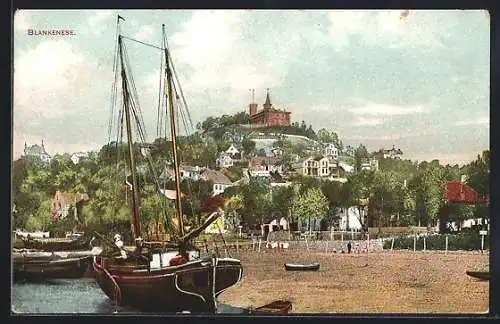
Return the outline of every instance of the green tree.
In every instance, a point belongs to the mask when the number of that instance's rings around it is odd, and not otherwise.
[[[292,203],[294,196],[294,188],[290,186],[285,187],[276,187],[272,189],[272,195],[273,211],[280,215],[282,217],[286,219],[290,222],[290,216]]]
[[[354,153],[355,163],[355,169],[358,173],[361,169],[361,165],[365,159],[366,160],[369,156],[369,154],[367,149],[364,145],[360,144],[356,149]]]
[[[296,198],[293,200],[292,207],[292,215],[296,217],[301,220],[308,219],[309,224],[311,219],[320,219],[324,217],[328,206],[328,201],[319,188],[311,188],[302,194],[298,194]],[[311,229],[309,225],[309,230]]]
[[[326,216],[326,219],[328,226],[332,226],[339,218],[337,211],[339,210],[344,203],[343,198],[343,184],[337,181],[326,181],[322,183],[321,188],[323,194],[328,200],[328,212]]]
[[[424,224],[429,226],[436,221],[440,207],[441,207],[444,191],[443,174],[439,164],[434,161],[430,163],[424,162],[419,164],[418,170],[416,175],[411,182],[411,188],[415,191],[416,213],[417,221],[419,225]]]

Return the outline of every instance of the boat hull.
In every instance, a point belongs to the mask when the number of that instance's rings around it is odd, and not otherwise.
[[[252,309],[248,310],[250,314],[263,314],[267,315],[276,314],[286,314],[292,311],[292,304],[290,301],[284,300],[277,300],[268,304]]]
[[[242,267],[240,261],[235,259],[201,259],[189,262],[178,266],[166,267],[156,270],[148,269],[148,265],[141,267],[137,266],[127,267],[114,264],[105,264],[110,260],[99,257],[95,257],[92,263],[94,277],[101,288],[107,296],[121,306],[128,306],[145,311],[168,312],[178,312],[183,311],[212,313],[216,311],[216,297],[242,279]]]
[[[23,240],[24,247],[27,249],[30,249],[46,251],[69,251],[88,250],[90,240],[78,238],[79,239],[35,239]]]
[[[287,263],[286,265],[285,263],[285,270],[288,271],[318,271],[320,267],[320,265],[319,263],[307,264],[291,264]]]
[[[91,260],[91,256],[84,256],[84,257],[61,259],[55,259],[44,257],[18,257],[14,259],[13,266],[13,276],[15,281],[24,279],[33,280],[38,280],[64,278],[80,278],[84,276],[89,267]]]
[[[466,271],[466,274],[477,279],[479,279],[485,281],[489,281],[490,279],[490,272],[478,271]]]

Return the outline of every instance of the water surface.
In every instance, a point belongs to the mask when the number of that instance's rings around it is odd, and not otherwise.
[[[23,281],[12,283],[11,302],[11,307],[13,312],[20,314],[72,314],[76,313],[89,314],[109,314],[114,312],[136,314],[140,312],[122,307],[116,308],[113,303],[102,291],[93,278],[82,278],[80,279],[53,279],[39,282]],[[244,313],[246,309],[224,304],[219,304],[219,313]]]

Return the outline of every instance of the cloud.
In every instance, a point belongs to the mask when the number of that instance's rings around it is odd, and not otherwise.
[[[455,125],[460,126],[480,125],[489,125],[490,121],[490,118],[488,117],[477,117],[475,118],[466,119],[458,121],[457,121]]]
[[[327,15],[330,23],[329,36],[333,40],[332,45],[338,50],[344,50],[350,43],[354,36],[360,39],[366,44],[371,46],[376,45],[390,48],[413,47],[424,47],[427,49],[443,49],[442,38],[446,37],[449,31],[456,23],[455,19],[445,24],[439,17],[444,15],[444,11],[434,12],[431,14],[425,11],[412,10],[410,15],[404,19],[401,19],[401,15],[405,10],[379,10],[375,11],[359,10],[334,10]]]
[[[353,123],[354,126],[372,126],[379,125],[383,123],[383,121],[382,119],[374,118],[370,118],[358,117]]]
[[[115,19],[115,11],[111,10],[94,10],[87,13],[86,24],[79,28],[79,33],[82,33],[83,35],[92,34],[96,36],[101,35],[107,27],[106,22],[112,20],[110,19]]]
[[[155,32],[154,28],[150,25],[144,25],[139,28],[139,30],[131,37],[133,38],[142,41],[152,39],[154,36]]]
[[[107,69],[100,66],[98,62],[89,59],[70,42],[62,40],[44,40],[34,47],[24,51],[20,51],[14,62],[14,127],[16,134],[14,141],[15,151],[20,151],[20,145],[24,145],[24,140],[34,138],[51,138],[51,142],[55,142],[62,147],[71,143],[97,142],[104,139],[104,132],[106,128],[106,121],[101,116],[110,110],[108,101],[111,78]]]
[[[426,112],[423,106],[419,105],[409,106],[395,105],[379,103],[371,102],[363,100],[356,100],[363,102],[357,107],[348,109],[349,112],[356,115],[364,115],[387,116],[397,116],[418,114]]]

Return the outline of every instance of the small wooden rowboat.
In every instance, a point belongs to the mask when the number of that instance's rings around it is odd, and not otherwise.
[[[262,306],[255,308],[250,308],[249,310],[249,314],[285,314],[289,313],[292,309],[292,303],[289,301],[281,300],[277,300]]]
[[[91,256],[70,257],[63,257],[55,255],[48,256],[43,252],[41,253],[13,253],[13,276],[15,281],[22,279],[38,280],[58,278],[79,278],[83,277],[91,261]]]
[[[479,279],[485,281],[489,281],[490,279],[490,272],[488,271],[466,271],[466,274],[477,279]]]
[[[320,267],[320,264],[318,263],[304,264],[298,264],[286,263],[285,266],[285,270],[288,271],[318,271]]]

